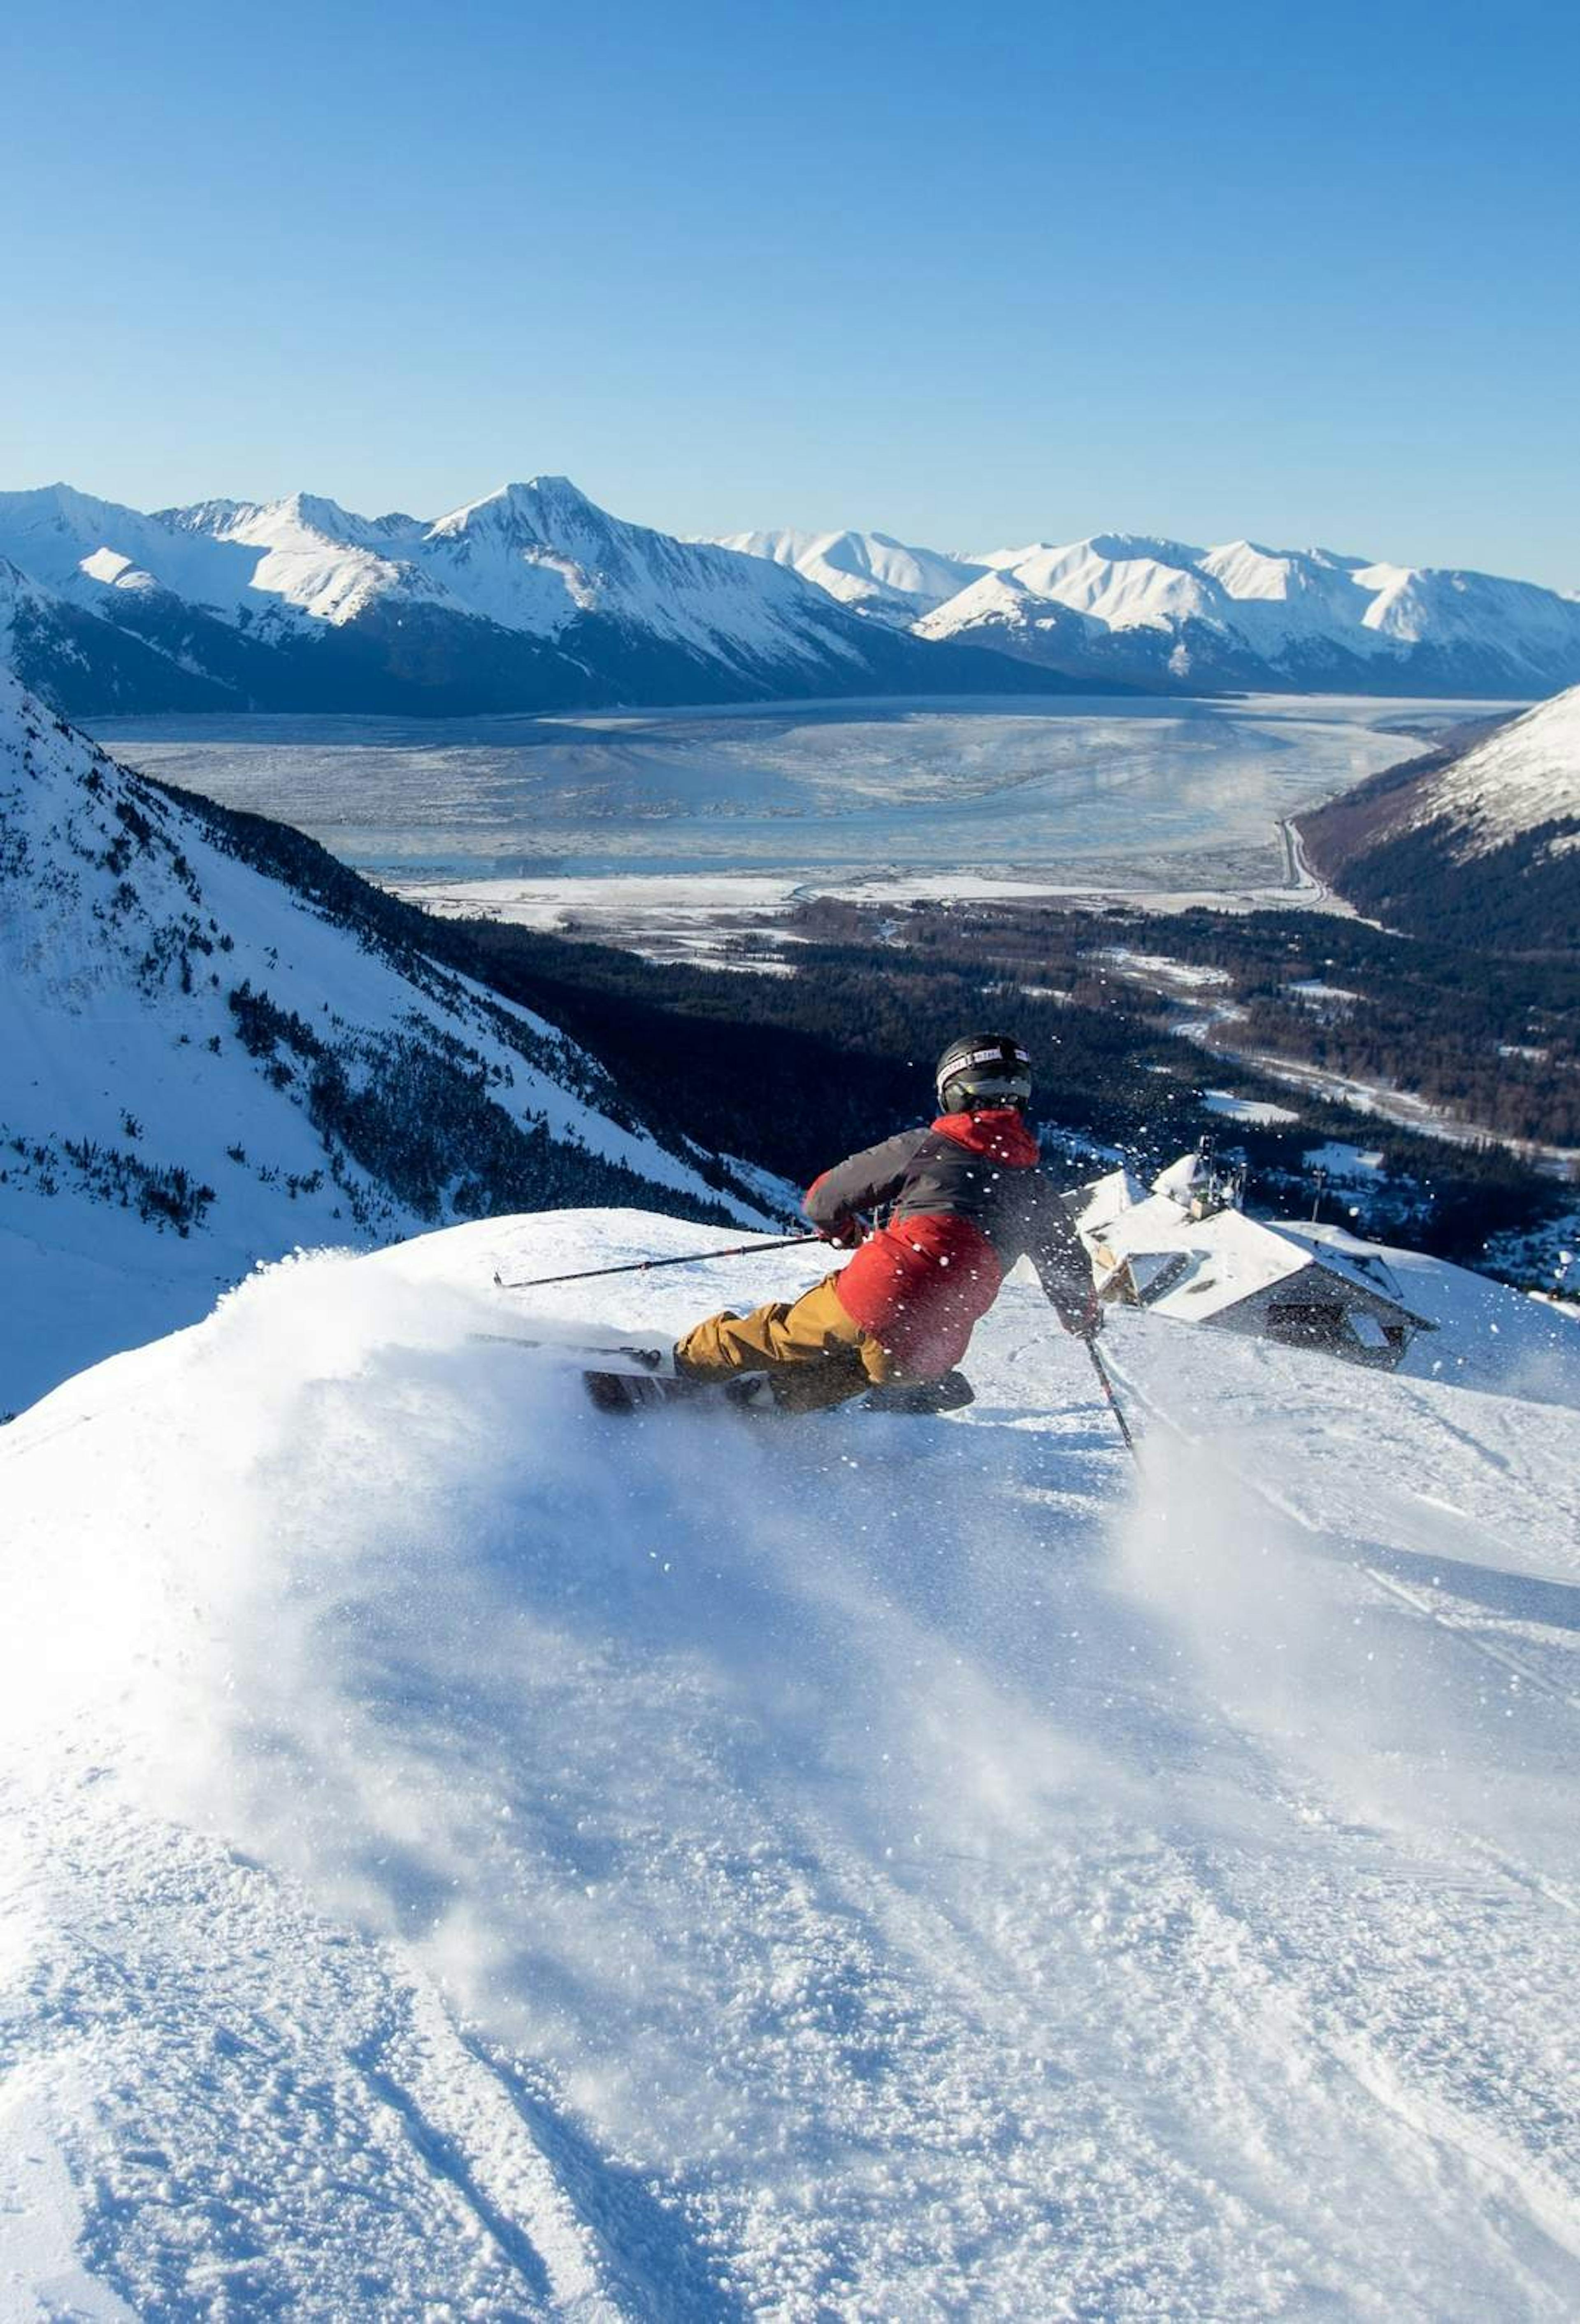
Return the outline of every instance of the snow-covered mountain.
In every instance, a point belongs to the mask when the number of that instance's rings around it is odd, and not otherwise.
[[[1101,619],[1036,591],[1012,570],[984,569],[944,604],[916,621],[916,633],[928,637],[937,631],[963,643],[993,637],[1001,650],[1055,666],[1076,669],[1108,650],[1108,632]]]
[[[966,594],[938,607],[917,626],[933,639],[964,639],[1064,661],[1072,640],[1055,616],[1060,607],[1100,625],[1086,649],[1099,667],[1185,683],[1497,695],[1543,693],[1580,678],[1580,608],[1550,590],[1476,573],[1408,569],[1323,550],[1272,550],[1243,540],[1208,550],[1138,536],[1106,535],[1059,548],[1044,544],[984,554],[980,563],[1020,586],[1014,607],[1000,610]]]
[[[975,639],[1032,655],[1067,654],[1067,632],[1038,624],[1057,605],[1097,623],[1103,634],[1086,646],[1098,667],[1200,686],[1269,686],[1380,693],[1545,694],[1580,677],[1580,608],[1551,590],[1471,572],[1424,572],[1315,549],[1282,552],[1242,541],[1206,549],[1127,534],[1100,534],[1095,540],[990,553],[982,561],[1028,593],[1009,622],[961,599],[941,606],[917,628],[933,639]]]
[[[1302,835],[1314,864],[1347,896],[1381,917],[1418,932],[1571,952],[1580,949],[1580,687],[1575,686],[1455,754],[1437,752],[1365,783],[1301,820]]]
[[[1543,858],[1574,857],[1580,847],[1580,688],[1577,685],[1503,727],[1453,761],[1417,799],[1410,820],[1416,828],[1429,822],[1447,825],[1462,861],[1486,855],[1517,839],[1536,837]]]
[[[865,624],[788,567],[624,522],[597,508],[564,477],[511,485],[430,522],[400,513],[367,520],[305,493],[264,505],[222,499],[147,515],[59,486],[0,495],[0,554],[76,614],[69,626],[42,600],[10,638],[10,663],[69,713],[236,705],[274,709],[461,712],[875,692],[1036,691],[1021,663],[984,662]],[[135,702],[115,659],[128,635],[149,651]]]
[[[790,567],[850,608],[897,626],[907,627],[977,578],[977,567],[962,559],[900,542],[884,534],[854,531],[816,533],[778,529],[716,536],[718,546]]]
[[[300,837],[162,790],[119,768],[0,671],[0,1309],[30,1323],[4,1336],[0,1413],[19,1406],[88,1360],[206,1314],[219,1288],[300,1242],[361,1245],[500,1206],[653,1197],[698,1215],[760,1217],[748,1199],[725,1204],[698,1174],[696,1156],[670,1149],[629,1109],[599,1066],[541,1019],[491,995],[424,954],[420,917],[394,922],[383,899]]]
[[[134,711],[150,698],[166,699],[172,709],[200,709],[217,706],[215,687],[170,652],[153,647],[134,631],[100,621],[94,613],[26,574],[0,555],[0,670],[26,671],[35,689],[52,704],[70,700],[86,684],[94,701],[106,710]]]
[[[1409,568],[1320,549],[1276,551],[1243,540],[1206,549],[1162,539],[1111,533],[1061,546],[1042,542],[944,558],[926,550],[902,549],[882,535],[769,533],[732,535],[731,546],[789,564],[861,612],[892,621],[910,617],[914,634],[932,641],[984,645],[1066,674],[1154,686],[1519,696],[1546,693],[1580,679],[1580,603],[1538,586],[1470,572]]]
[[[1538,695],[1580,680],[1580,601],[1536,586],[1470,572],[1415,569],[1322,550],[1272,550],[1243,540],[1211,549],[1132,534],[955,555],[904,543],[882,533],[757,531],[690,542],[610,516],[562,476],[511,484],[433,521],[398,512],[369,519],[303,492],[267,504],[220,499],[147,514],[60,486],[0,494],[0,553],[34,594],[0,630],[0,649],[18,672],[68,712],[230,706],[451,713],[821,695],[1243,687],[1502,696]],[[0,575],[0,604],[19,584]]]
[[[972,1352],[978,1404],[950,1419],[607,1420],[540,1356],[475,1336],[524,1324],[491,1276],[549,1274],[696,1243],[672,1218],[599,1211],[468,1223],[370,1257],[321,1254],[254,1276],[197,1328],[90,1370],[0,1434],[6,1596],[0,1630],[0,2307],[21,2317],[632,2319],[1049,2318],[1569,2323],[1580,2308],[1574,2026],[1580,1836],[1573,1809],[1580,1577],[1573,1505],[1580,1327],[1497,1286],[1399,1253],[1410,1303],[1439,1323],[1400,1375],[1368,1379],[1306,1354],[1121,1314],[1102,1342],[1143,1443],[1133,1470],[1086,1362],[1030,1284],[1011,1283]],[[783,1252],[598,1286],[601,1319],[648,1337],[810,1280],[819,1257]],[[586,1314],[586,1286],[538,1296],[549,1314]]]

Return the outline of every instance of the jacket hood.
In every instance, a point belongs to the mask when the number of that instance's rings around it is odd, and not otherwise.
[[[1039,1160],[1039,1147],[1018,1109],[1010,1107],[939,1116],[932,1123],[934,1133],[947,1137],[975,1154],[1004,1163],[1012,1167],[1030,1167]]]

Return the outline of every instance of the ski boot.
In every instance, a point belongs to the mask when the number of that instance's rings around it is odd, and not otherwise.
[[[866,1411],[910,1415],[936,1415],[963,1408],[975,1401],[975,1390],[963,1373],[955,1370],[933,1381],[901,1381],[871,1389],[862,1406]]]

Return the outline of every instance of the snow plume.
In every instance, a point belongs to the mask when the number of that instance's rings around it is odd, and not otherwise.
[[[1537,1758],[1559,1763],[1571,1742],[1557,1698],[1538,1664],[1457,1628],[1434,1595],[1458,1564],[1451,1555],[1434,1561],[1307,1517],[1279,1489],[1275,1452],[1266,1431],[1216,1434],[1209,1446],[1160,1425],[1148,1434],[1141,1491],[1121,1530],[1116,1586],[1129,1601],[1162,1623],[1177,1643],[1182,1688],[1224,1704],[1270,1785],[1274,1765],[1283,1767],[1285,1803],[1318,1821],[1355,1818],[1429,1843],[1473,1823],[1518,1839],[1526,1768],[1506,1765],[1510,1706],[1525,1700],[1548,1734]],[[1528,1844],[1539,1855],[1551,1798],[1540,1801]],[[1516,1610],[1520,1586],[1508,1577],[1507,1605]]]
[[[0,1680],[21,1735],[61,1731],[113,1765],[139,1812],[179,1817],[301,1886],[318,1911],[409,1951],[492,2036],[545,2060],[609,2134],[701,2166],[724,2119],[750,2144],[768,2135],[756,2079],[767,2073],[781,2106],[817,2111],[855,2040],[878,2042],[899,1992],[861,1999],[875,1955],[870,1913],[900,1911],[909,1878],[942,1858],[981,1864],[1034,1847],[1052,1819],[1118,1810],[1135,1790],[1049,1696],[1045,1610],[1065,1584],[1035,1570],[1037,1512],[985,1478],[959,1432],[852,1422],[801,1433],[678,1415],[646,1429],[590,1414],[574,1374],[467,1334],[502,1321],[477,1293],[411,1276],[397,1251],[372,1262],[330,1254],[259,1270],[200,1328],[141,1358],[145,1403],[168,1394],[160,1363],[180,1379],[180,1446],[143,1441],[137,1405],[102,1416],[120,1366],[104,1367],[42,1406],[28,1428],[43,1441],[95,1406],[71,1554],[33,1575]],[[698,2072],[698,2024],[733,2012],[738,2060]]]
[[[472,1335],[573,1322],[588,1286],[506,1299],[491,1282],[696,1250],[697,1230],[650,1214],[603,1211],[468,1225],[371,1256],[305,1259],[257,1273],[198,1329],[98,1367],[0,1432],[8,1565],[0,1685],[0,1969],[10,2078],[0,2103],[0,2275],[78,2313],[235,2313],[695,2317],[947,2316],[1573,2317],[1580,2282],[1571,2069],[1552,2033],[1573,1994],[1572,1712],[1498,1687],[1509,1674],[1370,1582],[1357,1558],[1423,1597],[1413,1558],[1441,1546],[1464,1591],[1530,1590],[1520,1655],[1557,1677],[1572,1592],[1515,1570],[1565,1554],[1548,1499],[1572,1460],[1571,1414],[1396,1377],[1357,1383],[1282,1351],[1118,1317],[1104,1342],[1150,1435],[1142,1492],[1084,1360],[1032,1284],[1010,1283],[972,1350],[977,1403],[948,1419],[599,1415],[542,1352]],[[605,1328],[659,1337],[709,1309],[801,1288],[781,1252],[597,1283]],[[1444,1756],[1465,1830],[1380,1830],[1355,1808]],[[1261,1448],[1241,1507],[1221,1466],[1168,1439],[1197,1400],[1230,1464]],[[1388,1454],[1347,1505],[1326,1449],[1358,1421]],[[1452,1491],[1474,1529],[1464,1541],[1426,1494]],[[1520,1476],[1476,1479],[1517,1440]],[[49,2236],[15,2240],[43,2192]]]
[[[423,927],[391,924],[376,896],[281,827],[245,828],[202,800],[165,794],[106,756],[0,671],[0,1313],[29,1320],[0,1333],[0,1414],[23,1406],[87,1362],[207,1314],[217,1286],[298,1243],[383,1241],[429,1222],[502,1204],[664,1192],[697,1214],[738,1213],[686,1153],[661,1143],[592,1058],[542,1019],[429,958]]]
[[[1177,1633],[1184,1660],[1183,1682],[1211,1688],[1258,1734],[1317,1746],[1336,1712],[1352,1737],[1368,1702],[1344,1647],[1352,1618],[1335,1606],[1327,1575],[1298,1526],[1239,1472],[1246,1463],[1219,1440],[1209,1448],[1156,1425],[1148,1434],[1141,1491],[1121,1534],[1120,1585]]]
[[[321,1904],[433,1951],[464,1987],[467,2006],[543,2040],[548,2025],[522,2026],[522,1867],[557,1865],[546,1886],[531,1875],[532,1950],[585,1975],[632,1941],[631,1897],[605,1896],[607,1873],[638,1833],[669,1831],[663,1850],[753,1853],[761,1836],[739,1791],[816,1798],[861,1857],[901,1864],[941,1847],[990,1852],[1038,1829],[1051,1803],[1109,1790],[1100,1755],[1037,1704],[1043,1674],[1005,1632],[961,1653],[975,1566],[1025,1559],[1027,1513],[940,1448],[921,1494],[900,1442],[725,1432],[713,1416],[676,1416],[644,1432],[589,1419],[574,1375],[462,1336],[489,1314],[357,1270],[356,1298],[335,1264],[264,1271],[226,1305],[212,1331],[213,1410],[200,1376],[189,1416],[195,1443],[219,1449],[197,1490],[218,1553],[207,1575],[180,1578],[207,1600],[189,1806],[265,1858],[310,1879]],[[630,2030],[616,2011],[605,2070],[613,2076]],[[240,1402],[252,1415],[242,1440],[225,1418]],[[660,1886],[684,1873],[653,1865]]]

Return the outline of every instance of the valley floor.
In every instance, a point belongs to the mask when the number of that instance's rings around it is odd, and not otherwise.
[[[1580,1847],[1572,1811],[1580,1682],[1575,1434],[1580,1329],[1496,1286],[1419,1261],[1407,1288],[1446,1323],[1392,1378],[1144,1318],[1120,1318],[1104,1342],[1146,1436],[1133,1471],[1084,1362],[1031,1286],[1011,1285],[973,1351],[978,1404],[943,1421],[839,1414],[798,1426],[687,1414],[614,1421],[531,1351],[468,1336],[510,1323],[489,1278],[697,1247],[697,1229],[610,1212],[468,1226],[367,1258],[303,1260],[255,1276],[198,1329],[86,1373],[0,1434],[12,1574],[0,1653],[0,2315],[772,2318],[1566,2319],[1580,2308]],[[783,1255],[600,1287],[605,1322],[669,1333],[705,1309],[795,1284]]]

